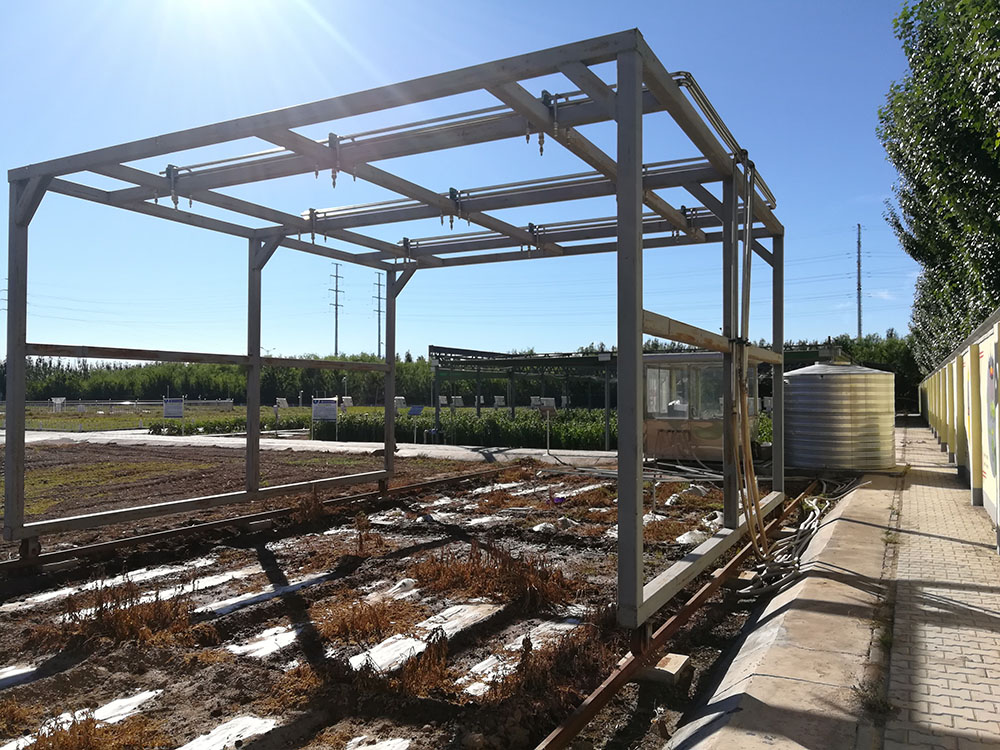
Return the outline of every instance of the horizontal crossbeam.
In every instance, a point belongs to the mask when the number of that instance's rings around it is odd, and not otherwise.
[[[305,104],[175,132],[13,169],[8,172],[9,180],[27,179],[33,176],[69,174],[108,164],[119,164],[147,158],[255,136],[268,131],[300,127],[378,111],[482,89],[498,82],[522,80],[556,73],[564,63],[578,61],[591,65],[611,61],[623,50],[635,49],[640,39],[639,32],[631,30],[403,82]]]

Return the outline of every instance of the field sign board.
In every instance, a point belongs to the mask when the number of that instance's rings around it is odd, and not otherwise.
[[[351,396],[346,396],[346,395],[342,397],[342,404],[345,408],[349,408],[354,406],[353,404],[353,400]]]
[[[424,408],[424,406],[410,406],[408,413],[409,416],[417,416],[421,415]]]
[[[312,398],[312,419],[319,422],[328,421],[337,421],[338,417],[338,406],[337,398]]]
[[[184,400],[182,396],[181,398],[163,398],[163,418],[184,418]]]
[[[280,408],[288,408],[288,403],[287,398],[280,397],[275,400],[277,401],[276,406]]]

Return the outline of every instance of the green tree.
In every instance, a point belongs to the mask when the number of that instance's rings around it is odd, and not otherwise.
[[[904,7],[895,21],[895,32],[908,59],[909,73],[891,87],[880,113],[878,135],[900,178],[894,189],[899,207],[887,206],[887,218],[903,248],[923,269],[917,282],[911,321],[913,355],[922,370],[927,373],[1000,304],[1000,0],[917,0]]]

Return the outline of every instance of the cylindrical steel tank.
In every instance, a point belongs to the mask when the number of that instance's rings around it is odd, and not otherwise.
[[[895,466],[894,421],[894,373],[853,365],[817,364],[790,372],[785,375],[784,411],[786,462],[789,467],[864,470],[887,469]]]

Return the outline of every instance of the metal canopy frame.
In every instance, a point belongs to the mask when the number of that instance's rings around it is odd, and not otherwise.
[[[22,541],[22,555],[31,555],[42,535],[222,505],[313,488],[379,481],[384,490],[393,474],[394,436],[392,419],[386,420],[383,470],[264,489],[259,481],[259,384],[262,365],[376,370],[385,373],[385,413],[394,413],[396,298],[418,269],[607,252],[617,253],[619,487],[619,619],[624,626],[639,626],[664,602],[663,575],[644,585],[642,569],[642,335],[661,336],[723,352],[727,379],[726,408],[734,410],[735,359],[746,344],[738,339],[740,239],[743,234],[744,278],[748,278],[750,250],[773,268],[773,351],[750,349],[749,357],[774,365],[774,490],[782,491],[783,227],[773,213],[774,198],[689,73],[669,73],[635,29],[405,82],[54,159],[10,170],[8,281],[6,475],[4,539]],[[245,364],[248,369],[246,483],[244,491],[30,523],[24,520],[25,358],[30,355]],[[248,245],[247,354],[237,355],[30,343],[26,340],[28,227],[45,193],[49,191],[246,239]],[[386,272],[386,361],[372,364],[262,357],[260,347],[261,274],[278,246]],[[375,167],[373,162],[518,137],[528,134],[553,140],[587,164],[591,172],[473,190],[437,192]],[[722,242],[724,292],[721,336],[642,309],[642,249]],[[398,193],[400,200],[295,215],[224,194],[220,188],[318,171],[347,174]],[[478,90],[491,93],[499,106],[360,134],[315,141],[294,129]],[[585,222],[515,226],[490,212],[517,206],[535,206],[602,195],[616,195],[617,215]],[[644,114],[667,112],[695,147],[697,158],[645,164],[641,155]],[[446,216],[465,220],[483,230],[470,234],[391,243],[354,231],[364,226]],[[128,163],[248,138],[265,142],[267,151],[186,167],[168,165],[161,175],[138,169]],[[610,157],[577,129],[599,121],[616,123],[617,152]],[[573,91],[536,98],[521,82],[560,73]],[[253,227],[179,208],[181,198],[267,223]],[[735,467],[726,467],[726,527],[739,534]],[[670,187],[683,187],[702,207],[678,210],[655,191]],[[116,190],[97,189],[66,178],[86,171],[122,182]],[[618,80],[609,85],[591,67],[614,62]],[[704,186],[722,182],[721,200]],[[342,246],[317,244],[317,234]],[[726,441],[735,446],[735,431],[726,429]]]

